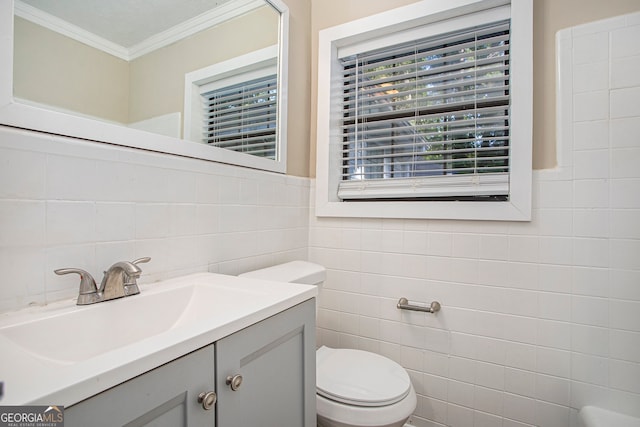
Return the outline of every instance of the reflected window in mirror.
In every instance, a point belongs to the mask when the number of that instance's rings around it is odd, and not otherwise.
[[[277,107],[278,99],[277,76],[277,47],[275,45],[187,74],[185,78],[185,138],[196,142],[200,142],[216,147],[254,156],[277,160]]]

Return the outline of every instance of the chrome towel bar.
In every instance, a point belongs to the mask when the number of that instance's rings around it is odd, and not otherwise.
[[[431,302],[430,306],[426,307],[427,306],[421,306],[410,304],[407,298],[401,297],[397,304],[397,308],[400,309],[414,311],[418,311],[430,313],[434,313],[438,312],[441,308],[441,304],[437,301]]]

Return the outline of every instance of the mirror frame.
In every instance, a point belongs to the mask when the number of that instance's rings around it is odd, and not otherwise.
[[[156,152],[241,166],[286,174],[287,150],[287,117],[289,9],[282,0],[264,0],[280,13],[278,64],[277,148],[276,160],[268,159],[211,146],[201,143],[156,134],[98,120],[28,104],[15,99],[13,92],[14,18],[14,0],[2,0],[0,4],[0,124],[15,127],[78,138]]]

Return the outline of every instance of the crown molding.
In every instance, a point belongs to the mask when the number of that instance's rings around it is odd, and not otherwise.
[[[82,43],[122,59],[129,61],[129,49],[105,39],[72,24],[25,3],[19,0],[15,0],[14,9],[15,15],[29,21]]]
[[[15,0],[15,15],[92,47],[124,60],[129,61],[176,42],[198,32],[244,14],[265,5],[264,0],[235,0],[227,2],[220,6],[155,35],[129,48],[116,44],[63,20],[29,5],[19,0]]]
[[[157,34],[132,47],[128,50],[130,59],[134,59],[171,44],[205,29],[217,25],[265,5],[264,0],[237,0],[227,2],[222,5],[173,27],[163,32]]]

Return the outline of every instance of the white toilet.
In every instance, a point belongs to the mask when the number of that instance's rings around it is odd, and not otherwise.
[[[407,372],[397,363],[385,357],[371,352],[348,349],[334,349],[323,346],[316,350],[316,395],[318,427],[401,427],[415,410],[417,402],[416,395]],[[321,286],[327,273],[323,266],[304,261],[294,261],[287,263],[249,272],[239,275],[242,277],[316,285]]]

